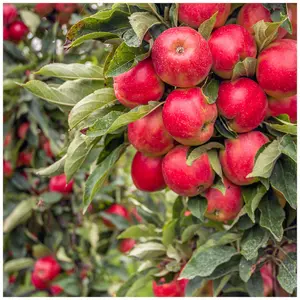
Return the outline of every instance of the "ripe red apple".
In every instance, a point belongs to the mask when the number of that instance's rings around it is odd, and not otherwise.
[[[231,7],[231,4],[219,3],[180,3],[178,10],[178,16],[179,22],[183,23],[193,28],[198,29],[200,25],[218,11],[214,28],[220,27],[224,25],[229,15]]]
[[[186,160],[189,147],[179,145],[174,148],[165,156],[163,160],[162,167],[163,174],[165,181],[169,188],[178,194],[184,196],[194,196],[199,194],[209,187],[213,184],[215,174],[210,164],[209,159],[207,153],[203,153],[200,157],[195,160],[191,166],[188,166]]]
[[[119,204],[113,203],[109,208],[104,211],[107,214],[114,214],[120,216],[129,221],[130,221],[130,216],[128,210],[123,206]],[[103,222],[106,226],[110,228],[114,228],[115,226],[112,222],[104,217],[103,218]]]
[[[159,101],[163,95],[164,91],[164,83],[160,80],[158,76],[155,72],[152,61],[149,57],[147,59],[140,62],[134,67],[128,71],[115,77],[114,78],[114,89],[116,97],[124,106],[131,108],[135,107],[139,105],[143,105],[148,104],[149,101]]]
[[[14,284],[16,281],[16,276],[14,275],[10,275],[9,278],[9,284]]]
[[[160,106],[149,114],[142,118],[128,125],[128,139],[131,144],[139,151],[149,156],[160,156],[166,154],[170,149],[174,147],[174,141],[170,134],[167,131],[163,123],[162,114],[162,107]]]
[[[24,166],[29,166],[31,163],[33,156],[32,152],[26,151],[22,151],[24,152],[20,152],[19,155],[17,162],[17,166],[19,167]]]
[[[232,220],[237,216],[240,211],[242,207],[243,201],[242,196],[242,192],[240,187],[232,183],[226,178],[224,177],[225,194],[215,188],[210,188],[205,192],[205,196],[207,200],[207,209],[205,215],[209,219],[217,221],[226,223],[227,221]]]
[[[18,14],[17,9],[14,4],[3,4],[3,22],[4,26],[8,25],[15,21],[16,19]]]
[[[290,120],[293,124],[297,122],[297,95],[295,95],[290,97],[280,99],[276,99],[271,97],[268,98],[268,107],[267,116],[274,116],[274,117],[278,116],[282,114],[286,114],[289,116]]]
[[[287,34],[285,37],[285,38],[297,40],[297,4],[295,3],[289,3],[287,4],[288,10],[288,15],[292,25],[292,34],[287,33]]]
[[[244,4],[239,12],[239,13],[237,17],[237,23],[245,28],[252,34],[254,34],[253,24],[254,25],[255,24],[259,21],[263,20],[266,22],[272,22],[271,15],[270,11],[261,4],[259,3],[251,3],[247,4]],[[284,28],[280,27],[278,30],[278,39],[280,39],[284,37],[287,33],[287,32]]]
[[[132,162],[131,173],[132,179],[135,185],[138,189],[143,191],[152,192],[160,190],[166,187],[166,185],[162,173],[162,165],[163,157],[149,157],[145,155],[140,152],[137,152]]]
[[[25,122],[21,124],[18,129],[18,137],[21,139],[25,139],[30,126],[30,123],[29,122]]]
[[[272,264],[271,262],[267,262],[262,266],[260,270],[261,276],[263,280],[263,291],[264,297],[270,296],[272,294],[273,290],[273,275],[272,268],[273,270]]]
[[[248,185],[258,181],[258,178],[246,178],[248,174],[252,172],[254,165],[255,161],[255,157],[260,147],[269,142],[269,139],[262,133],[258,131],[252,131],[247,133],[241,134],[235,139],[229,139],[225,140],[225,149],[220,151],[220,160],[223,171],[227,178],[232,182],[238,185]]]
[[[9,33],[10,37],[13,41],[18,42],[22,40],[27,35],[29,31],[27,26],[21,21],[16,21],[10,25],[9,29]]]
[[[124,239],[119,243],[118,248],[120,252],[125,253],[129,252],[133,248],[136,243],[137,242],[133,239],[127,238],[129,239]]]
[[[176,276],[173,280],[167,283],[166,282],[165,278],[161,278],[157,284],[154,280],[152,284],[153,290],[155,297],[184,297],[185,293],[185,288],[189,280],[185,279],[177,280],[178,276]]]
[[[59,285],[55,284],[56,285],[51,285],[50,287],[50,291],[53,296],[56,296],[62,293],[63,292],[63,288]]]
[[[55,5],[55,9],[60,12],[63,12],[67,14],[72,14],[75,10],[76,12],[77,6],[77,4],[75,3],[56,3]]]
[[[35,11],[40,17],[44,17],[48,15],[53,11],[55,4],[53,3],[37,3],[34,8]]]
[[[71,16],[71,14],[62,12],[59,12],[56,19],[60,25],[68,24],[70,20]]]
[[[65,174],[60,174],[62,175],[58,175],[51,178],[49,184],[49,191],[52,192],[56,192],[66,194],[72,193],[73,189],[74,180],[72,180],[67,184],[66,178]]]
[[[53,154],[51,149],[50,142],[49,140],[45,140],[47,141],[43,144],[43,148],[45,152],[48,157],[53,158],[54,155]]]
[[[10,161],[4,160],[3,161],[3,172],[5,177],[10,177],[13,173],[13,169]]]
[[[255,40],[249,32],[243,27],[239,25],[233,24],[229,24],[231,25],[226,25],[215,30],[212,34],[208,42],[209,46],[212,56],[213,61],[212,68],[215,73],[221,77],[225,79],[231,79],[233,70],[236,64],[241,60],[243,60],[248,57],[252,57],[255,58],[257,53],[256,44]]]
[[[248,78],[240,78],[233,81],[223,81],[220,85],[218,93],[217,103],[219,114],[230,120],[229,121],[230,127],[235,131],[241,133],[250,131],[259,126],[264,119],[267,111],[268,103],[266,95],[260,86],[254,81]]]
[[[163,122],[167,130],[172,136],[176,140],[180,143],[186,145],[199,145],[208,141],[214,133],[214,124],[218,114],[216,104],[208,104],[201,89],[197,87],[194,88],[186,89],[176,89],[169,94],[163,108]]]
[[[3,27],[3,40],[10,40],[10,36],[9,31],[7,27]]]
[[[61,269],[59,264],[56,260],[56,259],[51,256],[45,256],[45,257],[38,259],[35,264],[31,278],[32,284],[38,289],[43,289],[47,288],[50,282],[59,274]]]
[[[297,93],[297,43],[295,40],[287,39],[281,39],[272,43],[261,52],[258,57],[256,75],[258,83],[265,91],[269,95],[278,99],[292,96]]]
[[[168,29],[158,36],[154,43],[152,50],[152,57],[154,68],[159,77],[165,82],[171,85],[179,87],[191,87],[199,84],[205,79],[211,69],[212,59],[207,41],[195,30],[189,27],[176,27]]]

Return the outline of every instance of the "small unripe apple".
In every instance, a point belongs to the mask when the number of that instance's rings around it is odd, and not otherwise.
[[[293,124],[297,122],[297,95],[296,95],[289,97],[280,99],[276,99],[271,97],[268,98],[268,107],[267,116],[271,116],[275,117],[283,114],[287,114],[289,116],[290,120]]]
[[[55,285],[51,285],[50,287],[50,291],[53,296],[56,296],[62,293],[63,291],[63,289],[60,285],[56,284]]]
[[[216,24],[215,22],[214,28],[220,27],[224,25],[229,15],[231,7],[231,4],[219,3],[180,3],[178,10],[178,18],[179,22],[180,22],[196,29],[198,29],[201,24],[205,21],[212,17],[212,15],[218,12],[216,19]]]
[[[9,31],[7,27],[3,27],[3,40],[10,40],[10,36]]]
[[[60,12],[63,12],[67,14],[72,14],[75,10],[76,12],[77,6],[77,4],[75,3],[56,3],[55,5],[55,9]]]
[[[27,26],[21,21],[16,21],[10,25],[9,29],[9,33],[10,37],[13,41],[18,42],[24,39],[26,35],[27,35],[29,31]]]
[[[258,131],[252,131],[247,133],[241,134],[235,139],[229,139],[225,140],[225,149],[220,151],[220,161],[223,171],[225,175],[229,180],[237,185],[248,185],[253,183],[259,180],[258,178],[247,178],[247,175],[251,173],[253,169],[255,161],[255,157],[260,147],[269,142],[269,139],[262,133]]]
[[[31,278],[32,284],[38,289],[43,289],[47,288],[50,282],[59,274],[61,269],[59,264],[56,260],[56,259],[51,256],[47,256],[41,258],[36,261]]]
[[[252,35],[243,27],[239,25],[233,24],[229,24],[231,25],[226,25],[215,30],[212,34],[208,42],[209,46],[212,56],[213,61],[212,68],[215,73],[224,79],[231,79],[235,65],[240,61],[248,57],[255,58],[257,53],[256,43]]]
[[[18,167],[23,166],[29,166],[31,163],[33,156],[32,152],[26,151],[22,151],[24,152],[20,152],[19,155],[17,162],[17,165]]]
[[[253,25],[262,20],[266,22],[272,22],[271,15],[270,11],[266,8],[265,8],[263,4],[257,3],[249,3],[243,5],[237,17],[237,24],[242,26],[246,29],[252,34],[254,34],[254,32]],[[276,38],[280,39],[284,37],[287,33],[287,32],[284,28],[280,27],[278,30],[278,37]]]
[[[3,161],[3,172],[5,177],[10,177],[13,173],[13,169],[10,161],[4,160]]]
[[[137,242],[133,239],[127,238],[129,239],[125,239],[121,240],[121,241],[118,246],[119,251],[123,253],[126,253],[132,250],[133,246],[134,247],[136,243]]]
[[[225,195],[219,190],[215,188],[211,187],[205,192],[205,196],[207,200],[207,209],[205,215],[209,219],[221,222],[226,222],[235,218],[241,210],[243,202],[242,197],[242,192],[240,187],[232,183],[226,178],[224,176]]]
[[[200,157],[193,161],[192,165],[190,166],[187,165],[187,155],[189,147],[179,145],[174,148],[165,156],[163,160],[162,167],[163,174],[165,181],[169,188],[178,194],[184,196],[194,196],[199,194],[208,188],[213,184],[215,174],[210,164],[208,154],[206,153],[201,154]]]
[[[65,174],[60,174],[62,175],[58,175],[51,178],[49,184],[49,191],[52,192],[56,192],[66,194],[72,193],[73,189],[74,180],[69,181],[69,182],[67,185],[66,176]]]
[[[139,105],[146,105],[150,101],[159,101],[163,95],[164,91],[164,84],[159,78],[154,69],[152,61],[149,57],[147,59],[140,62],[134,67],[128,71],[115,77],[114,78],[114,89],[116,97],[125,107],[133,108]]]
[[[162,173],[162,163],[163,157],[149,157],[145,155],[140,152],[137,152],[132,162],[131,173],[132,179],[135,185],[138,189],[143,191],[152,192],[160,190],[166,187],[166,185]]]
[[[8,25],[15,21],[16,19],[18,14],[17,9],[14,4],[3,4],[3,22],[4,26]]]
[[[112,214],[120,216],[129,221],[130,221],[130,216],[128,210],[123,206],[119,204],[113,203],[109,208],[104,211],[107,214]],[[103,222],[106,226],[110,228],[114,228],[115,226],[112,222],[104,217],[103,218]]]
[[[211,54],[206,40],[195,30],[189,27],[175,27],[168,29],[158,36],[154,43],[151,54],[155,71],[163,81],[171,85],[179,87],[191,87],[199,84],[206,78],[211,68],[212,62]]]
[[[53,3],[37,3],[34,8],[35,11],[40,17],[44,17],[48,15],[53,11],[55,4]]]
[[[217,103],[219,114],[228,119],[230,127],[235,131],[239,133],[247,132],[252,130],[259,126],[266,116],[268,105],[268,103],[266,95],[260,86],[254,81],[248,78],[240,78],[233,81],[223,81],[220,85],[218,93]]]
[[[25,139],[29,129],[30,125],[30,123],[29,122],[26,122],[22,123],[18,129],[18,137],[21,139]]]
[[[288,15],[292,25],[292,34],[287,33],[287,34],[285,37],[285,38],[297,40],[297,4],[295,3],[289,3],[287,4],[288,10]]]
[[[131,144],[135,147],[135,149],[149,156],[160,156],[166,154],[170,149],[174,147],[174,141],[173,139],[166,129],[163,123],[162,114],[162,107],[160,106],[149,114],[142,118],[128,125],[128,139]]]
[[[278,99],[292,96],[297,94],[297,43],[295,40],[287,39],[280,39],[282,40],[277,40],[268,46],[260,53],[258,57],[256,75],[258,83],[268,95]]]
[[[201,89],[197,87],[193,88],[187,89],[176,89],[169,94],[163,108],[163,122],[167,130],[175,140],[184,145],[199,145],[208,141],[214,133],[214,124],[218,114],[216,104],[208,104],[208,103]]]

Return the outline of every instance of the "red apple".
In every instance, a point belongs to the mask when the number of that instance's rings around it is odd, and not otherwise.
[[[259,3],[251,3],[247,4],[244,4],[239,12],[239,13],[237,17],[237,23],[245,28],[252,34],[254,34],[253,24],[254,25],[255,24],[259,21],[263,20],[266,22],[272,22],[271,15],[270,11],[261,4]],[[280,27],[278,30],[278,39],[280,39],[284,37],[287,33],[287,32],[284,28]]]
[[[273,275],[272,268],[273,270],[272,264],[271,262],[267,262],[262,266],[260,270],[261,276],[263,280],[263,291],[264,297],[270,296],[272,294],[273,290]]]
[[[18,13],[16,8],[15,5],[11,4],[3,4],[3,22],[4,26],[8,25],[15,21],[17,18]]]
[[[252,172],[254,165],[255,161],[255,157],[260,147],[269,142],[269,139],[262,133],[258,131],[254,131],[242,134],[241,134],[235,139],[229,139],[225,140],[225,149],[220,151],[220,160],[223,171],[227,178],[232,182],[238,185],[248,185],[258,181],[258,178],[246,178],[248,174]]]
[[[59,12],[56,19],[60,25],[68,24],[70,20],[71,16],[71,14],[62,12]]]
[[[188,210],[184,212],[184,216],[190,216],[191,214],[192,213]]]
[[[7,27],[3,27],[3,40],[10,40],[10,36],[9,31]]]
[[[18,42],[25,38],[29,31],[27,26],[21,21],[15,21],[15,22],[11,24],[9,28],[9,32],[10,38],[14,41]]]
[[[56,3],[55,5],[55,9],[60,12],[63,12],[67,14],[72,14],[75,10],[76,12],[77,6],[77,4],[75,3]]]
[[[128,125],[128,139],[131,144],[139,151],[149,156],[160,156],[166,154],[170,149],[174,147],[174,141],[170,134],[167,131],[163,123],[162,114],[162,107],[160,106],[149,114],[142,118]]]
[[[186,145],[199,145],[208,141],[214,133],[214,124],[218,114],[216,104],[208,104],[206,99],[201,89],[197,87],[193,88],[187,89],[177,89],[171,92],[168,96],[165,104],[163,108],[163,122],[167,130],[173,137],[176,140],[180,143]]]
[[[13,173],[13,169],[10,161],[4,160],[3,161],[3,173],[5,177],[10,177]]]
[[[155,297],[184,297],[185,293],[185,288],[189,280],[185,279],[177,280],[178,276],[177,276],[170,282],[166,283],[165,278],[161,278],[157,284],[154,280],[152,284],[153,290]]]
[[[186,161],[189,148],[188,147],[179,145],[174,148],[165,156],[163,160],[162,167],[163,174],[165,181],[169,188],[178,194],[184,196],[194,196],[199,194],[209,187],[213,184],[215,174],[211,166],[209,161],[208,154],[204,153],[198,158],[193,162],[191,166],[188,166]]]
[[[280,99],[276,99],[271,97],[268,98],[268,107],[267,116],[273,116],[275,117],[283,114],[287,114],[289,116],[290,120],[293,124],[297,122],[297,95],[296,95],[289,97]]]
[[[205,192],[205,196],[207,200],[207,209],[205,215],[208,219],[226,223],[227,221],[232,220],[237,216],[240,211],[242,207],[243,201],[242,196],[242,192],[240,187],[231,183],[228,179],[224,177],[225,194],[215,188],[211,187]]]
[[[162,173],[162,163],[163,157],[149,157],[145,155],[140,152],[137,152],[132,162],[131,174],[133,182],[138,189],[143,191],[152,192],[157,191],[163,189],[166,185]]]
[[[18,129],[18,137],[21,139],[25,139],[29,129],[30,125],[30,123],[29,122],[25,122],[21,124]]]
[[[128,71],[115,77],[114,78],[114,89],[116,97],[122,104],[130,108],[137,107],[135,106],[148,104],[149,101],[159,101],[163,95],[164,91],[164,84],[159,78],[155,72],[151,58],[149,58],[140,62],[134,67]]]
[[[220,85],[218,93],[217,103],[219,114],[230,120],[229,121],[230,127],[235,131],[241,133],[250,131],[259,126],[264,119],[267,111],[268,103],[266,95],[259,85],[254,81],[248,78],[240,78],[233,81],[223,81]]]
[[[297,94],[297,44],[295,40],[287,39],[281,39],[272,43],[261,52],[258,57],[256,76],[259,84],[265,91],[269,95],[275,98],[285,98]]]
[[[51,149],[50,142],[48,139],[43,145],[43,148],[45,152],[48,157],[53,158],[54,155],[53,154]]]
[[[56,296],[62,293],[63,292],[63,288],[59,285],[55,284],[56,285],[51,285],[50,287],[50,291],[53,296]]]
[[[226,25],[215,30],[212,34],[208,42],[209,46],[212,56],[213,61],[212,68],[215,73],[221,77],[225,79],[231,79],[233,70],[235,66],[239,61],[243,60],[248,57],[252,57],[255,58],[257,53],[256,44],[255,40],[249,32],[243,27],[239,25],[233,24],[229,24],[231,25]]]
[[[37,3],[34,8],[35,11],[40,17],[44,17],[48,15],[53,11],[55,4],[53,3]]]
[[[119,204],[118,204],[114,203],[116,204],[112,204],[109,208],[104,211],[107,214],[114,214],[120,216],[129,221],[130,221],[130,217],[129,213],[125,207]],[[110,228],[114,228],[115,226],[112,222],[104,217],[103,218],[103,222],[106,226]]]
[[[121,241],[118,246],[119,251],[123,253],[127,253],[127,252],[131,251],[131,249],[135,246],[136,242],[134,239],[127,238],[129,239],[125,239],[121,240]]]
[[[292,34],[287,33],[287,34],[285,37],[285,38],[297,40],[297,4],[295,3],[289,3],[287,4],[288,10],[288,15],[292,25]]]
[[[59,264],[56,260],[56,259],[51,256],[47,256],[37,260],[34,266],[34,267],[31,279],[33,285],[38,289],[43,289],[47,288],[50,282],[59,274],[61,269]]]
[[[206,78],[211,68],[212,62],[211,54],[206,40],[195,30],[189,27],[175,27],[168,29],[158,36],[154,43],[152,50],[152,57],[154,68],[159,77],[165,82],[171,85],[179,87],[191,87],[199,84]]]
[[[4,147],[5,147],[9,146],[12,140],[12,135],[13,134],[9,133],[5,136],[4,143]]]
[[[66,194],[72,193],[73,189],[74,180],[72,180],[67,184],[66,178],[65,174],[60,174],[62,175],[58,175],[51,178],[49,184],[49,191],[52,192],[56,192]]]
[[[19,155],[17,162],[17,166],[19,167],[24,166],[29,166],[31,163],[33,156],[32,152],[26,151],[22,151],[24,152],[20,152]]]
[[[219,3],[180,3],[178,10],[178,16],[179,22],[183,23],[191,27],[198,29],[201,24],[205,21],[209,19],[212,15],[218,12],[216,19],[216,24],[215,22],[214,28],[220,27],[224,25],[229,15],[231,7],[231,4]]]
[[[9,284],[14,284],[16,281],[16,276],[14,275],[10,275],[9,278]]]

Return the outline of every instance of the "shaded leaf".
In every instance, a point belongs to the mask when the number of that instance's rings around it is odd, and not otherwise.
[[[192,214],[194,216],[201,220],[203,223],[204,221],[204,215],[206,211],[207,207],[207,200],[203,197],[198,195],[198,196],[193,197],[189,198],[188,203],[188,208]]]
[[[240,77],[252,77],[255,75],[256,69],[257,59],[252,57],[248,57],[243,60],[238,62],[234,67],[231,80],[235,80],[239,78]]]
[[[48,176],[50,177],[62,174],[64,171],[64,166],[66,159],[67,156],[66,155],[62,157],[62,158],[51,165],[47,167],[36,171],[36,174],[40,176]]]
[[[247,290],[251,298],[252,297],[263,297],[263,280],[260,272],[258,270],[257,273],[256,271],[247,282],[246,285]]]
[[[207,82],[202,89],[204,95],[208,104],[212,104],[216,102],[218,96],[219,86],[219,81],[213,78]]]

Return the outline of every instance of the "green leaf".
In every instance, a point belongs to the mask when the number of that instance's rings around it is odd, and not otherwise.
[[[215,127],[218,132],[224,137],[230,139],[235,139],[237,136],[237,134],[231,129],[227,123],[227,121],[223,119],[223,118],[219,116],[216,121],[215,123]]]
[[[214,281],[213,284],[213,297],[218,297],[218,296],[222,291],[222,290],[229,281],[232,275],[230,274],[228,274],[221,278]]]
[[[284,135],[281,139],[280,141],[279,148],[281,152],[282,153],[286,155],[290,158],[296,163],[297,163],[297,146],[290,135]]]
[[[271,186],[282,193],[284,197],[291,206],[292,208],[296,209],[297,205],[297,167],[293,160],[286,156],[282,156],[276,163],[270,179]]]
[[[111,39],[118,38],[119,35],[117,34],[112,33],[108,32],[91,32],[93,33],[88,33],[81,36],[77,38],[77,39],[70,43],[70,42],[66,44],[66,49],[72,48],[80,45],[84,42],[88,40],[93,40],[108,41]]]
[[[255,35],[254,35],[258,48],[258,52],[260,52],[266,47],[273,41],[277,38],[278,31],[279,27],[283,24],[284,21],[276,22],[265,22],[264,20],[260,20],[255,24],[253,26],[254,31]]]
[[[221,144],[217,142],[209,142],[209,143],[199,146],[192,150],[189,154],[187,158],[187,162],[186,162],[188,166],[191,166],[195,160],[199,158],[202,154],[207,152],[208,150],[215,149],[224,149],[224,145]]]
[[[42,244],[37,244],[32,246],[32,253],[35,259],[36,257],[36,259],[50,255],[52,255],[52,253],[50,249],[44,245]]]
[[[152,26],[156,24],[160,24],[160,22],[155,15],[152,14],[148,12],[135,12],[129,17],[129,21],[137,37],[138,37],[139,43],[137,46],[141,46],[143,39],[145,35]]]
[[[177,27],[178,23],[178,13],[179,3],[173,3],[170,8],[169,15],[169,17],[171,24],[172,27]]]
[[[248,260],[243,257],[242,257],[239,264],[239,274],[241,279],[245,282],[247,282],[250,278],[252,274],[255,269],[254,266],[255,268],[256,259],[250,260]]]
[[[293,292],[297,287],[297,254],[295,253],[288,253],[285,258],[280,265],[277,277],[277,279],[282,288],[290,294],[294,293]]]
[[[191,212],[193,216],[197,217],[199,219],[203,222],[204,222],[204,215],[206,211],[207,207],[207,200],[203,197],[198,195],[198,196],[193,197],[189,198],[188,203],[188,208]]]
[[[124,231],[118,236],[118,239],[123,239],[127,238],[138,239],[142,237],[146,237],[144,238],[150,237],[154,237],[158,235],[156,231],[155,230],[155,226],[151,224],[137,224],[139,225],[134,225],[128,228]]]
[[[200,224],[193,224],[184,229],[183,234],[182,232],[181,239],[183,243],[184,243],[188,241],[193,238],[199,229],[201,229],[202,225]]]
[[[212,104],[215,103],[218,97],[219,85],[219,81],[213,78],[207,82],[202,89],[202,91],[205,97],[208,104]]]
[[[208,40],[210,36],[212,31],[214,28],[216,22],[218,11],[217,11],[208,19],[201,23],[198,29],[198,32],[207,40]]]
[[[103,108],[114,103],[116,99],[113,88],[104,88],[98,90],[87,96],[80,101],[74,106],[69,115],[68,121],[70,129],[74,128],[76,126],[90,115],[95,111]]]
[[[258,254],[258,249],[266,247],[269,237],[269,235],[267,231],[261,228],[257,225],[246,231],[244,236],[241,242],[241,252],[240,252],[247,260],[251,260],[256,258]]]
[[[188,261],[180,275],[180,278],[192,279],[198,276],[204,277],[211,275],[214,270],[220,265],[225,262],[229,261],[232,256],[236,254],[235,248],[230,246],[218,246],[216,247],[211,247],[199,252],[197,251],[193,254],[192,258]]]
[[[280,132],[293,135],[297,135],[297,127],[296,125],[291,123],[290,125],[284,124],[284,125],[272,123],[264,122],[267,126]]]
[[[66,155],[62,157],[62,158],[51,165],[47,167],[36,171],[36,174],[40,176],[46,176],[50,177],[62,174],[64,171],[64,166],[66,159],[67,156]]]
[[[166,250],[165,246],[159,243],[155,242],[145,242],[147,243],[143,243],[136,245],[133,249],[129,254],[129,256],[134,257],[135,257],[141,260],[145,260],[154,258],[165,255],[166,254]]]
[[[259,177],[268,178],[270,177],[273,170],[275,164],[277,160],[281,154],[281,152],[279,148],[279,140],[275,140],[272,142],[263,149],[259,154],[255,162],[253,169],[251,173],[247,175],[247,178],[255,177]]]
[[[209,159],[209,161],[213,169],[217,175],[221,178],[221,179],[223,183],[223,176],[222,169],[219,158],[218,154],[216,150],[211,150],[207,152]],[[224,147],[223,144],[222,147]]]
[[[181,213],[184,208],[183,200],[182,197],[178,196],[174,202],[173,207],[173,219],[178,218],[180,217]]]
[[[256,69],[257,59],[252,57],[248,57],[243,60],[244,61],[239,61],[234,67],[232,76],[231,80],[235,80],[239,78],[240,77],[252,77],[255,75]]]
[[[101,164],[96,167],[86,182],[85,187],[83,198],[83,205],[84,207],[83,212],[85,213],[88,207],[92,201],[97,192],[99,191],[108,175],[111,170],[126,148],[127,146],[126,144],[122,144],[117,148],[108,156],[105,159]]]
[[[258,183],[253,185],[242,187],[242,194],[245,204],[245,209],[252,222],[255,223],[255,211],[257,208],[261,200],[267,191],[267,190],[263,184]]]
[[[141,105],[134,108],[128,112],[121,115],[114,121],[107,131],[107,133],[112,133],[122,127],[142,118],[153,111],[161,105],[164,103],[162,102],[151,101],[146,105]]]
[[[94,65],[76,63],[70,64],[57,63],[53,63],[43,67],[37,72],[34,74],[53,77],[57,77],[66,80],[85,79],[92,80],[104,80],[103,74],[103,70],[101,67]]]
[[[107,71],[105,75],[108,77],[114,77],[119,75],[128,71],[135,66],[138,62],[143,60],[147,58],[149,55],[149,50],[146,46],[144,47],[143,45],[139,47],[129,47],[124,41],[116,50],[116,51],[110,63]]]
[[[69,275],[60,280],[54,280],[55,284],[59,285],[63,289],[65,293],[71,296],[80,296],[81,288],[80,282],[78,278],[75,276]]]
[[[32,33],[32,35],[35,35],[36,31],[38,28],[41,22],[41,21],[40,17],[36,14],[29,10],[19,10],[18,12],[22,20],[29,29],[30,33]]]
[[[31,258],[18,258],[9,261],[4,264],[3,268],[4,272],[9,273],[17,272],[18,271],[32,267],[34,264],[34,260]]]
[[[175,230],[178,222],[178,220],[176,219],[172,220],[171,220],[164,225],[163,229],[162,238],[162,242],[165,247],[167,247],[174,242],[176,234]]]
[[[101,216],[107,220],[109,220],[118,230],[122,230],[127,229],[130,225],[129,226],[129,221],[123,217],[119,215],[115,214],[110,214],[103,212],[101,212],[100,215]]]
[[[61,193],[51,192],[46,192],[42,194],[41,193],[40,197],[43,201],[44,202],[49,205],[54,204],[58,202],[62,199],[62,195]]]
[[[250,297],[263,297],[263,280],[259,271],[257,271],[251,277],[246,284],[246,287]]]
[[[285,213],[283,209],[277,199],[278,198],[272,197],[268,197],[270,198],[265,197],[261,202],[259,206],[259,209],[261,213],[260,219],[259,223],[261,227],[265,228],[270,231],[270,232],[279,243],[282,240],[283,234],[283,222],[285,218]]]
[[[188,283],[185,289],[185,297],[196,297],[197,295],[198,290],[202,288],[206,282],[206,280],[201,277],[198,276],[188,281]]]

